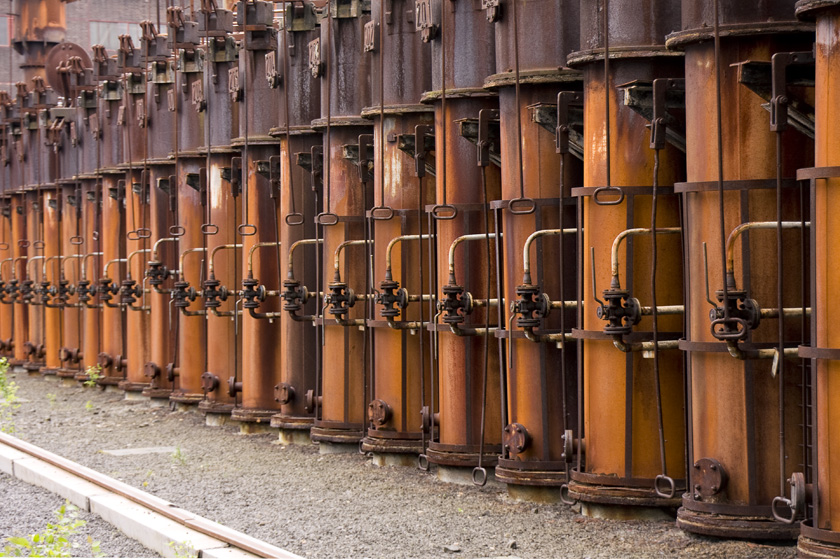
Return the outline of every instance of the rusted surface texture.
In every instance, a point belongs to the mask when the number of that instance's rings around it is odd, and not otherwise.
[[[80,190],[76,190],[76,184],[61,187],[62,216],[60,237],[61,241],[60,252],[62,258],[58,265],[58,275],[54,283],[57,288],[61,287],[60,282],[66,281],[68,287],[77,285],[80,273],[80,259],[85,250],[80,209]],[[78,296],[68,294],[64,301],[56,301],[64,307],[60,309],[62,338],[59,348],[59,358],[62,369],[78,371],[81,363],[63,351],[64,347],[72,352],[79,352],[82,346],[83,320],[81,309],[78,308]]]
[[[100,189],[95,179],[83,181],[81,189],[81,198],[82,216],[81,225],[84,242],[81,247],[84,258],[81,264],[84,268],[85,274],[80,274],[80,280],[85,280],[89,282],[88,289],[95,290],[98,284],[104,262],[101,255],[103,243],[101,208]],[[90,295],[90,300],[80,310],[83,316],[82,351],[81,370],[84,371],[98,364],[98,356],[101,346],[101,338],[102,310],[95,305],[102,305],[94,290]],[[80,284],[76,281],[77,289]]]
[[[43,253],[48,260],[44,260],[37,263],[38,267],[42,268],[42,277],[53,286],[57,286],[60,278],[60,263],[58,257],[61,253],[60,192],[52,189],[42,192],[42,202],[44,206],[43,236],[44,244]],[[44,326],[45,368],[51,371],[60,367],[59,352],[63,342],[63,334],[61,310],[57,308],[44,308]]]
[[[102,252],[101,263],[96,274],[102,277],[105,263],[126,257],[126,215],[123,203],[125,194],[120,192],[121,178],[117,175],[104,175],[102,179],[102,231],[109,231],[113,234],[102,234]],[[101,318],[102,322],[102,334],[100,352],[106,359],[100,359],[100,363],[103,367],[102,374],[113,381],[125,378],[124,369],[119,363],[118,357],[125,357],[124,335],[127,315],[118,308],[103,306]],[[125,276],[125,264],[116,263],[109,268],[108,273],[116,284]],[[131,225],[127,229],[134,229]]]
[[[652,360],[643,358],[639,352],[624,354],[608,339],[583,339],[583,414],[586,437],[586,473],[650,479],[662,473]],[[602,187],[607,185],[606,167],[603,163],[608,154],[611,159],[611,185],[645,187],[653,184],[653,157],[645,120],[620,103],[621,93],[613,86],[635,79],[651,79],[682,74],[681,61],[626,60],[611,64],[610,88],[605,91],[604,72],[600,63],[584,68],[586,103],[584,109],[584,187]],[[598,205],[591,196],[583,196],[583,329],[601,333],[606,323],[596,316],[594,297],[603,298],[602,291],[611,286],[610,255],[614,239],[624,230],[637,227],[649,228],[651,223],[651,197],[646,193],[627,197],[618,205]],[[659,356],[666,449],[667,475],[676,480],[684,476],[684,417],[682,356],[676,351],[662,351]],[[619,283],[645,306],[651,305],[651,247],[649,235],[640,235],[623,244],[620,254]],[[657,240],[657,305],[677,305],[682,303],[682,264],[679,235],[661,235]],[[660,153],[659,186],[671,185],[683,176],[682,156],[669,146]],[[677,227],[680,223],[676,196],[660,191],[657,210],[657,227]],[[682,332],[681,316],[659,316],[660,338],[664,332]],[[606,148],[605,94],[610,102],[610,150]],[[633,330],[651,333],[652,319],[645,316]],[[594,251],[596,294],[592,290],[592,247]]]
[[[308,128],[312,120],[319,118],[321,105],[321,85],[319,80],[313,77],[309,64],[309,44],[320,37],[320,29],[317,25],[315,28],[303,31],[291,31],[280,29],[278,37],[278,47],[275,57],[276,65],[283,78],[279,91],[280,98],[288,96],[289,117],[286,117],[286,101],[279,102],[277,127],[280,131],[284,130],[287,123],[292,128]],[[295,4],[295,10],[301,9]],[[286,58],[287,48],[289,53]]]
[[[680,28],[680,0],[609,0],[609,40],[610,48],[619,48],[636,47],[641,48],[663,46],[666,35]],[[592,2],[586,2],[586,8],[580,11],[580,51],[604,48],[604,10],[605,0],[596,0]],[[697,3],[711,6],[709,2]]]
[[[26,233],[25,238],[31,242],[26,253],[30,260],[26,260],[21,281],[31,280],[34,289],[43,278],[42,266],[43,258],[34,261],[35,256],[44,256],[43,243],[35,243],[43,240],[41,213],[42,203],[36,192],[27,192],[24,199],[24,214],[30,218],[26,220]],[[40,350],[33,353],[28,353],[27,360],[32,363],[43,363],[43,356],[40,351],[44,346],[44,307],[37,305],[26,305],[24,312],[28,314],[28,336],[25,337],[24,344],[28,343],[30,348]]]
[[[708,303],[705,294],[705,264],[703,242],[708,250],[708,282],[712,295],[723,288],[718,194],[716,189],[704,192],[686,192],[685,199],[689,326],[688,339],[693,342],[718,342],[721,352],[689,352],[692,403],[691,431],[693,459],[712,458],[720,462],[728,474],[728,484],[713,501],[722,503],[767,506],[779,492],[780,479],[787,479],[803,460],[800,400],[802,393],[800,374],[792,361],[787,362],[784,388],[772,377],[770,360],[735,360],[711,334]],[[776,136],[770,131],[768,115],[757,96],[737,83],[737,69],[729,65],[742,60],[768,60],[778,50],[810,49],[808,41],[783,36],[763,38],[736,38],[724,40],[721,51],[722,89],[723,180],[768,180],[768,188],[735,188],[724,193],[724,236],[744,221],[776,221]],[[713,127],[716,100],[713,45],[705,43],[686,50],[687,181],[717,181],[718,155],[715,135],[707,133],[710,121]],[[776,231],[755,231],[742,235],[735,244],[735,283],[764,308],[778,308]],[[804,266],[800,230],[783,232],[785,307],[801,307],[804,303],[801,270]],[[793,177],[797,168],[808,165],[812,159],[812,145],[797,132],[793,130],[782,135],[782,178]],[[798,189],[784,188],[781,220],[800,221],[803,210]],[[744,342],[778,344],[778,321],[770,318],[751,331]],[[785,339],[798,344],[802,334],[798,318],[785,320]],[[783,425],[779,425],[779,390],[783,388],[787,403]],[[785,432],[784,472],[780,472],[780,429]]]
[[[365,23],[370,20],[370,14],[366,12],[359,17],[335,19],[331,18],[323,19],[320,26],[320,60],[325,74],[321,79],[321,119],[330,114],[332,118],[341,117],[351,117],[360,115],[363,108],[371,105],[371,75],[372,71],[370,58],[360,47],[363,43]],[[310,65],[313,64],[313,55],[310,49]],[[326,103],[330,104],[329,110]]]
[[[311,147],[323,145],[320,133],[281,138],[280,150],[281,164],[280,218],[281,222],[280,237],[281,279],[286,279],[288,256],[291,246],[298,240],[316,238],[316,230],[313,217],[320,211],[320,205],[310,187],[310,177],[306,170],[295,164],[290,167],[289,153],[311,153]],[[318,332],[308,321],[298,322],[284,316],[280,324],[280,343],[283,356],[280,364],[281,381],[293,390],[287,393],[288,402],[281,396],[281,411],[277,420],[283,422],[293,418],[305,418],[309,422],[314,417],[312,411],[306,411],[304,397],[307,391],[315,389],[317,372],[316,364],[317,344],[320,343]],[[319,249],[316,244],[298,245],[293,257],[294,277],[305,286],[317,287],[316,270],[316,261]],[[312,316],[321,313],[315,297],[302,306],[301,315]],[[286,217],[294,213],[303,213],[303,222],[298,225],[289,225]]]
[[[148,386],[149,381],[145,374],[145,365],[150,359],[151,340],[150,317],[146,312],[129,310],[125,310],[126,332],[125,356],[127,360],[125,389],[139,391]],[[137,238],[138,230],[147,228],[149,223],[149,204],[140,196],[147,191],[141,187],[142,170],[136,169],[126,175],[125,214],[127,239],[125,243],[126,259],[133,251],[151,249],[150,238]],[[138,254],[132,258],[125,277],[136,281],[140,287],[143,283],[145,265],[144,258],[147,254]],[[147,297],[139,297],[134,305],[139,306],[148,304]],[[142,192],[135,192],[134,183]]]

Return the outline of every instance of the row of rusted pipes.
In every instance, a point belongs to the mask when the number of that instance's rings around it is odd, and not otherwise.
[[[166,32],[145,21],[139,46],[126,35],[115,57],[96,46],[91,56],[65,45],[48,87],[40,77],[1,98],[3,176],[0,348],[15,367],[82,381],[99,371],[98,383],[137,397],[200,410],[215,422],[237,420],[244,430],[275,428],[286,443],[315,441],[324,452],[359,449],[381,464],[415,463],[449,481],[501,481],[519,498],[581,503],[584,514],[623,518],[679,508],[677,525],[692,533],[754,539],[798,539],[802,556],[840,555],[840,503],[832,499],[835,393],[840,341],[828,317],[827,292],[840,278],[833,251],[833,182],[840,178],[832,119],[840,2],[833,0],[770,1],[755,5],[714,0],[352,0],[220,3],[203,0],[197,9],[169,6]]]

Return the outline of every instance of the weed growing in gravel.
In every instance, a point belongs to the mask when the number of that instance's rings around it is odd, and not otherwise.
[[[94,407],[92,403],[92,401],[88,400],[85,405],[85,409],[88,411],[92,411]]]
[[[19,399],[17,395],[18,386],[15,382],[8,379],[9,362],[4,358],[0,358],[0,431],[11,434],[14,433],[15,429],[13,418],[14,411],[19,407]]]
[[[174,462],[180,465],[186,465],[186,458],[182,452],[180,446],[177,446],[171,457]]]
[[[10,537],[5,539],[5,545],[0,553],[0,557],[71,557],[72,550],[78,548],[79,544],[70,540],[83,525],[87,522],[78,518],[78,508],[66,501],[59,509],[55,511],[56,519],[55,523],[48,523],[43,533],[31,534],[27,537]],[[87,541],[92,557],[103,557],[100,548],[100,542],[93,540],[89,535]]]
[[[45,395],[51,407],[55,405],[57,399],[57,395],[54,393],[49,393]]]
[[[88,379],[83,382],[84,387],[93,387],[97,386],[98,380],[103,376],[101,373],[102,369],[101,365],[97,364],[87,368],[85,372],[88,378]]]
[[[180,542],[169,541],[167,544],[173,551],[175,558],[182,559],[198,557],[190,541]]]

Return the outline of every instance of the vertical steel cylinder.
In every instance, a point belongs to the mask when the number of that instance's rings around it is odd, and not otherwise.
[[[76,376],[77,380],[87,380],[87,371],[99,365],[99,353],[101,349],[101,304],[95,292],[101,273],[102,262],[101,208],[101,195],[97,178],[81,178],[82,236],[85,242],[81,245],[82,259],[79,264],[80,268],[79,278],[75,285],[81,307],[83,328],[80,365],[80,375]],[[82,173],[79,177],[89,177],[89,173]]]
[[[20,183],[16,183],[16,193],[12,195],[11,216],[12,243],[12,276],[17,282],[18,295],[15,299],[14,308],[14,327],[13,342],[14,348],[13,359],[9,361],[15,366],[23,366],[29,357],[25,343],[28,339],[29,327],[29,318],[28,305],[23,303],[20,290],[26,278],[27,254],[33,254],[32,245],[28,243],[27,218],[32,219],[32,217],[25,213],[26,205],[26,195],[17,190]],[[14,180],[14,174],[10,171],[10,182]]]
[[[376,0],[371,5],[372,20],[367,24],[366,48],[371,52],[371,75],[372,105],[364,109],[362,115],[373,119],[373,145],[366,148],[373,163],[374,210],[368,212],[373,262],[370,288],[384,291],[367,322],[375,351],[370,365],[372,380],[367,411],[368,431],[361,448],[384,462],[414,464],[414,456],[424,452],[420,410],[429,405],[431,350],[424,328],[429,322],[428,302],[419,298],[427,293],[430,279],[428,227],[422,210],[435,201],[432,177],[416,177],[414,158],[400,149],[406,138],[414,139],[417,126],[433,127],[434,107],[420,104],[421,95],[431,88],[431,46],[421,41],[415,23],[414,3],[403,1],[385,7],[385,18],[382,22],[383,2]],[[395,303],[401,289],[415,298],[414,302]],[[388,246],[399,237],[406,237],[394,243],[392,252]],[[385,269],[389,257],[393,267]],[[425,238],[420,239],[421,224]]]
[[[543,1],[534,3],[518,3],[516,15],[508,4],[502,14],[488,13],[495,21],[496,45],[496,73],[485,80],[485,87],[498,91],[500,100],[501,201],[492,202],[498,230],[504,230],[504,239],[496,242],[503,250],[504,274],[499,277],[507,304],[500,306],[500,329],[510,324],[511,303],[518,299],[517,287],[523,284],[523,249],[529,236],[537,230],[576,228],[576,217],[569,187],[580,183],[581,163],[577,158],[558,154],[553,134],[532,121],[538,106],[554,106],[559,91],[579,92],[582,86],[580,73],[563,67],[567,54],[579,47],[579,1]],[[496,478],[506,483],[513,494],[541,499],[557,499],[554,492],[527,487],[556,487],[566,481],[566,459],[565,430],[576,428],[576,345],[572,342],[554,342],[525,339],[525,333],[514,327],[496,333],[509,356],[501,369],[507,380],[502,454],[495,472]],[[535,286],[554,301],[576,301],[575,235],[562,234],[535,241]],[[577,312],[560,308],[538,323],[539,332],[558,334],[571,331]],[[517,48],[519,69],[518,84],[516,72]]]
[[[66,32],[65,5],[64,0],[15,0],[12,6],[12,12],[15,16],[14,21],[14,31],[12,42],[16,51],[24,56],[20,67],[24,74],[24,78],[28,83],[33,77],[45,77],[45,62],[46,54],[50,47],[64,40]]]
[[[814,485],[791,487],[791,498],[801,506],[811,494],[811,515],[801,523],[798,550],[800,557],[840,557],[840,505],[835,497],[840,481],[840,473],[835,462],[831,460],[839,437],[833,432],[837,424],[837,372],[840,367],[838,329],[831,319],[830,297],[831,287],[838,279],[837,261],[833,251],[834,240],[831,231],[837,225],[833,210],[837,205],[834,192],[837,188],[838,134],[831,122],[837,117],[837,96],[840,90],[836,68],[840,49],[837,34],[840,27],[840,2],[803,0],[796,3],[796,14],[800,19],[816,21],[815,64],[815,168],[802,170],[810,180],[811,224],[810,233],[811,261],[809,277],[811,281],[811,326],[809,347],[801,347],[798,356],[811,359],[811,392],[805,394],[805,401],[812,408],[811,415],[804,423],[811,427],[810,438],[803,441],[810,447],[801,479]],[[800,493],[799,500],[794,497],[794,493]]]
[[[41,201],[43,205],[43,225],[44,261],[38,262],[37,267],[41,268],[40,298],[44,311],[44,339],[45,361],[41,373],[47,375],[56,374],[61,365],[59,352],[63,339],[63,325],[61,309],[56,304],[53,298],[55,288],[59,285],[62,248],[61,243],[62,234],[61,203],[61,193],[56,187],[41,190]]]
[[[784,279],[783,307],[802,308],[806,295],[799,268],[806,266],[801,248],[803,231],[785,231],[782,243],[787,259],[782,271],[776,258],[777,238],[773,232],[747,231],[735,240],[733,230],[754,221],[799,221],[807,210],[792,179],[796,170],[812,160],[812,147],[798,132],[788,132],[781,137],[782,216],[776,215],[777,140],[761,98],[748,89],[740,62],[752,60],[769,61],[776,51],[811,50],[810,26],[794,21],[789,1],[765,2],[760,7],[736,4],[722,6],[719,16],[721,34],[719,59],[715,59],[713,2],[683,2],[682,30],[668,37],[668,46],[685,50],[687,182],[676,187],[683,197],[687,327],[686,338],[679,346],[687,352],[689,409],[688,486],[678,514],[678,526],[691,532],[721,536],[766,539],[795,538],[799,526],[773,522],[770,505],[785,481],[803,460],[800,374],[792,372],[774,379],[772,360],[753,357],[762,349],[779,347],[778,319],[751,320],[736,337],[726,331],[734,318],[732,305],[741,297],[746,308],[778,308],[778,273]],[[802,328],[799,320],[785,320],[785,341],[801,343]],[[731,270],[724,271],[724,237],[734,250]],[[723,153],[717,150],[717,125],[722,137]],[[715,71],[719,68],[721,95],[717,96]],[[723,180],[723,195],[718,192],[719,169]],[[719,102],[721,122],[715,119]]]
[[[23,279],[21,284],[23,289],[28,294],[21,296],[26,301],[25,311],[28,315],[26,322],[28,326],[27,336],[24,341],[24,346],[27,359],[23,366],[29,373],[36,373],[45,365],[44,324],[44,308],[36,298],[35,291],[42,280],[42,266],[44,257],[44,244],[41,238],[42,211],[43,206],[37,191],[29,191],[25,193],[23,212],[26,217],[26,233],[25,238],[28,242],[27,254],[28,258],[24,261],[25,267]]]
[[[627,240],[619,261],[624,263],[611,279],[611,249],[616,238],[627,229],[651,227],[651,198],[654,175],[654,155],[644,119],[622,103],[622,93],[616,86],[635,80],[681,77],[684,69],[681,55],[664,51],[664,36],[678,25],[679,3],[673,0],[656,0],[643,2],[616,1],[609,4],[610,75],[604,74],[604,3],[581,2],[581,51],[569,55],[569,63],[584,73],[584,187],[573,191],[582,207],[582,230],[583,290],[582,329],[575,332],[582,347],[581,402],[585,455],[572,472],[571,494],[585,503],[584,513],[601,509],[604,515],[621,511],[611,506],[677,507],[684,480],[685,433],[682,355],[675,350],[659,351],[661,406],[664,448],[660,448],[659,417],[654,395],[657,389],[652,361],[639,352],[621,352],[615,343],[652,339],[652,319],[647,316],[617,335],[596,313],[596,301],[608,296],[606,292],[623,293],[648,305],[652,303],[650,234]],[[679,206],[671,185],[683,176],[682,155],[671,145],[662,150],[658,173],[659,190],[656,228],[679,227]],[[657,239],[658,278],[678,278],[682,274],[679,235],[660,235]],[[682,286],[680,281],[657,283],[657,305],[679,305],[682,301]],[[672,340],[681,336],[680,316],[660,316],[659,338]],[[655,482],[658,476],[669,477],[675,487],[658,489]],[[634,17],[640,11],[650,15],[645,18]],[[609,103],[609,132],[605,114]]]
[[[305,286],[317,286],[317,260],[321,246],[315,242],[316,232],[314,216],[320,213],[320,184],[314,188],[312,174],[298,163],[311,160],[313,147],[322,146],[322,135],[312,129],[311,122],[320,115],[320,84],[309,68],[308,45],[320,36],[317,14],[313,2],[298,5],[287,4],[283,25],[279,31],[276,55],[276,70],[283,78],[278,85],[283,99],[280,105],[278,125],[270,133],[280,139],[280,257],[280,276],[286,281],[298,281]],[[280,346],[283,353],[280,365],[280,383],[274,386],[275,398],[282,410],[271,418],[271,425],[280,429],[282,441],[309,443],[309,432],[314,419],[314,410],[307,408],[305,394],[316,389],[318,331],[311,322],[320,311],[315,296],[282,318],[280,325]],[[287,268],[293,244],[304,240],[292,254],[292,271]],[[287,300],[283,308],[293,302]]]
[[[239,106],[232,98],[230,91],[230,70],[237,66],[238,48],[231,34],[233,19],[231,11],[199,12],[200,34],[208,35],[207,60],[211,74],[205,75],[202,96],[205,100],[206,125],[204,146],[200,150],[206,158],[208,196],[206,210],[210,229],[218,228],[218,233],[207,237],[208,254],[214,254],[218,247],[232,247],[238,242],[237,226],[241,210],[241,180],[231,181],[232,158],[240,156],[239,150],[231,146],[232,138],[239,133]],[[237,335],[241,318],[235,314],[242,310],[234,294],[241,284],[241,248],[218,249],[213,258],[214,270],[209,279],[219,282],[219,289],[225,288],[229,293],[225,299],[214,298],[210,306],[211,299],[205,294],[207,341],[206,367],[202,375],[202,388],[206,397],[198,405],[203,412],[229,414],[236,403],[228,390],[230,379],[237,377],[241,367],[241,336]]]
[[[231,94],[239,100],[239,137],[233,140],[233,145],[241,148],[242,188],[248,190],[242,199],[243,211],[238,229],[242,246],[242,280],[256,279],[267,290],[280,290],[279,263],[275,243],[279,242],[279,220],[275,184],[271,182],[270,160],[278,155],[277,139],[270,137],[270,129],[277,121],[281,98],[266,76],[266,65],[276,45],[276,31],[273,27],[273,6],[265,2],[238,3],[237,22],[245,30],[238,68],[231,69]],[[270,424],[270,418],[281,408],[274,398],[274,386],[280,382],[280,366],[282,350],[278,342],[279,328],[275,318],[259,318],[256,309],[242,310],[242,358],[240,406],[231,411],[231,418],[247,423]],[[259,307],[259,313],[275,313],[280,310],[277,298],[269,297]],[[267,243],[254,250],[253,267],[249,269],[248,256],[252,248],[261,243]],[[230,393],[237,394],[237,380],[231,376]]]
[[[320,394],[316,394],[316,418],[311,433],[312,440],[323,444],[323,450],[330,444],[357,444],[365,433],[365,352],[370,341],[363,320],[367,303],[366,262],[365,212],[372,204],[372,191],[362,180],[357,166],[345,156],[345,146],[358,146],[360,136],[371,133],[369,122],[361,118],[362,109],[370,104],[370,61],[358,45],[363,45],[364,27],[371,17],[362,2],[342,2],[333,0],[324,8],[329,12],[321,22],[320,38],[309,47],[309,62],[321,78],[321,118],[312,122],[314,129],[324,131],[324,212],[338,217],[321,227],[323,238],[321,289],[338,303],[324,306],[321,319],[322,331]],[[335,272],[334,260],[339,244],[353,242],[341,251],[338,276]],[[359,299],[343,308],[340,300],[354,296],[351,291],[359,294]],[[340,351],[323,350],[332,347],[344,348]]]
[[[495,73],[494,28],[487,23],[485,11],[478,2],[454,3],[439,1],[424,2],[417,23],[425,40],[432,40],[432,90],[424,94],[422,101],[435,104],[435,124],[436,204],[442,206],[454,206],[456,213],[451,220],[452,209],[442,212],[444,219],[434,219],[439,212],[432,210],[437,258],[436,296],[442,305],[450,297],[440,292],[446,287],[454,287],[456,304],[464,304],[464,296],[469,292],[474,300],[497,299],[494,277],[493,238],[488,246],[483,239],[469,241],[457,249],[454,261],[458,284],[450,281],[448,254],[453,241],[465,234],[494,234],[485,228],[485,217],[492,229],[489,202],[500,198],[500,173],[496,166],[476,167],[476,148],[461,136],[461,123],[467,119],[477,119],[481,110],[498,110],[497,97],[483,88],[484,78]],[[483,443],[482,466],[495,466],[501,446],[499,362],[491,334],[470,334],[470,330],[486,326],[485,313],[496,316],[495,308],[489,305],[471,312],[470,319],[458,325],[439,322],[440,309],[429,328],[434,332],[438,378],[433,396],[439,404],[426,415],[439,418],[439,437],[432,437],[426,453],[429,461],[439,465],[438,475],[444,479],[457,481],[456,467],[477,467]],[[434,418],[424,426],[432,433]],[[489,324],[494,328],[496,320],[490,319]]]
[[[70,286],[75,286],[79,278],[81,260],[84,248],[84,239],[82,232],[80,184],[73,180],[66,182],[59,179],[61,223],[60,240],[60,258],[57,265],[58,273],[54,285],[57,290],[53,303],[60,307],[62,336],[59,351],[60,366],[56,372],[57,376],[64,378],[75,378],[81,371],[82,336],[84,331],[81,310],[78,305],[78,298]]]

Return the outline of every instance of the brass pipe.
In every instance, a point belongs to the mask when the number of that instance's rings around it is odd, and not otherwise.
[[[531,234],[526,240],[523,247],[523,283],[527,285],[531,285],[531,278],[530,247],[533,242],[538,238],[543,236],[554,235],[572,234],[577,232],[577,228],[568,228],[564,229],[553,229],[539,230]]]
[[[404,235],[393,238],[389,243],[386,249],[386,264],[385,277],[386,281],[393,281],[392,272],[392,260],[391,255],[393,247],[398,243],[402,241],[417,240],[424,240],[432,237],[428,233],[423,235]]]
[[[195,248],[190,248],[183,251],[182,252],[179,258],[179,269],[174,272],[180,276],[183,274],[184,266],[184,260],[187,255],[191,253],[195,253],[202,252],[206,253],[206,248],[202,247]]]
[[[167,242],[177,242],[179,238],[177,237],[164,237],[166,238],[161,238],[156,241],[153,245],[151,257],[152,257],[152,260],[159,260],[159,248],[162,243]]]
[[[614,239],[611,250],[611,270],[612,274],[611,289],[620,289],[619,276],[619,261],[618,252],[622,241],[627,237],[632,236],[651,233],[651,228],[636,228],[623,231]],[[669,227],[667,228],[657,228],[655,231],[656,234],[674,234],[683,232],[680,227]]]
[[[727,276],[734,275],[734,244],[738,237],[744,232],[753,229],[760,229],[764,230],[771,229],[776,230],[780,224],[776,221],[766,221],[764,222],[750,222],[742,224],[734,228],[727,239],[726,248],[726,270]],[[802,222],[781,222],[782,229],[796,229],[802,227]],[[805,227],[810,227],[810,222],[805,222]]]
[[[37,260],[43,259],[46,257],[43,255],[37,255],[39,256],[34,256],[28,259],[27,266],[27,277],[34,280],[32,277],[32,272],[29,268],[33,262]]]
[[[495,239],[497,234],[495,232],[491,233],[484,233],[463,235],[454,239],[449,249],[449,285],[456,285],[455,274],[455,248],[460,244],[466,241]],[[503,233],[499,233],[499,237],[503,237]]]
[[[209,263],[208,275],[213,276],[214,272],[214,259],[217,252],[221,250],[242,248],[244,246],[241,244],[222,244],[224,245],[219,245],[213,248],[211,252]],[[250,264],[250,257],[253,253],[254,247],[258,246],[263,243],[258,243],[252,247],[251,251],[249,254],[249,272],[251,271]]]
[[[639,352],[653,352],[656,347],[659,351],[679,349],[679,340],[666,340],[658,341],[655,345],[653,341],[639,342],[625,342],[621,335],[614,335],[613,340],[614,346],[621,351],[626,353]]]
[[[287,279],[294,279],[294,262],[293,258],[294,252],[297,247],[301,245],[320,244],[324,241],[321,239],[303,239],[297,241],[291,245],[289,249],[288,260]]]
[[[101,252],[95,252],[86,254],[82,257],[81,264],[81,268],[80,273],[81,279],[87,279],[87,269],[86,267],[87,259],[93,256],[101,256],[104,254]]]
[[[540,343],[557,343],[560,348],[564,342],[576,339],[570,333],[541,334],[534,332],[533,327],[523,328],[525,338],[533,342]]]
[[[15,260],[14,256],[0,261],[0,278],[2,278],[2,268],[5,263],[8,262]],[[14,278],[14,268],[12,268],[12,278]]]
[[[113,259],[109,261],[104,265],[103,272],[103,279],[106,278],[110,279],[110,276],[108,274],[108,269],[112,264],[117,263],[126,263],[128,259],[124,258],[116,258],[118,259]]]
[[[334,256],[334,282],[341,282],[340,271],[340,252],[347,246],[359,246],[369,244],[373,244],[373,240],[353,240],[349,241],[344,241],[337,246]]]
[[[274,242],[263,242],[257,243],[252,246],[249,251],[248,258],[248,264],[247,268],[249,277],[253,277],[253,255],[256,250],[260,248],[269,247],[277,247],[282,245],[278,240]],[[230,245],[221,245],[219,248]],[[212,269],[212,256],[211,258],[211,271]],[[235,245],[240,247],[243,245]]]
[[[147,253],[151,252],[151,249],[145,248],[143,249],[138,249],[130,253],[126,259],[127,268],[126,269],[126,278],[131,280],[131,259],[139,254]]]

